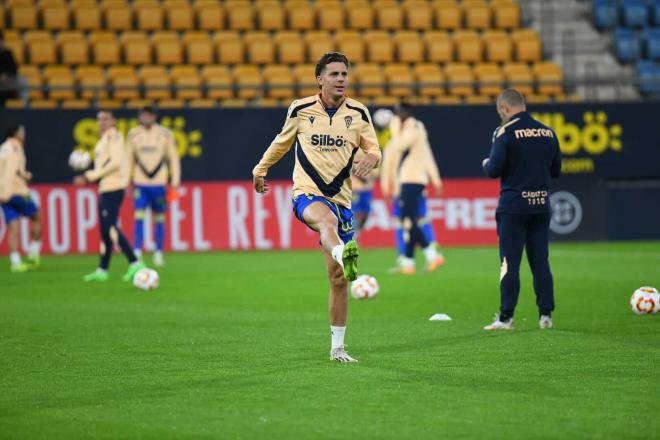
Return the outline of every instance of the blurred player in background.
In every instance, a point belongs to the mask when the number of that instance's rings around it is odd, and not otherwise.
[[[357,240],[358,236],[366,224],[371,210],[371,203],[373,199],[373,189],[375,181],[379,178],[379,169],[374,169],[367,177],[363,178],[353,176],[352,180],[353,200],[352,209],[355,216],[355,239]],[[390,135],[389,124],[393,116],[392,110],[381,108],[375,112],[372,119],[379,145],[383,146],[390,140]],[[355,160],[359,160],[364,153],[360,150],[356,155]]]
[[[423,123],[415,118],[410,106],[404,103],[397,106],[395,110],[396,117],[391,122],[392,139],[387,144],[381,176],[381,185],[384,197],[388,199],[396,196],[395,214],[398,214],[401,232],[397,229],[397,245],[400,251],[403,246],[403,256],[399,255],[396,271],[410,276],[416,272],[414,257],[414,250],[417,245],[423,248],[426,261],[426,271],[433,271],[444,263],[444,257],[438,252],[434,241],[423,229],[424,223],[428,223],[420,213],[425,213],[424,191],[430,182],[438,195],[442,192],[442,182],[428,140],[428,136]]]
[[[315,75],[321,93],[294,101],[289,108],[284,126],[253,170],[253,181],[255,190],[262,194],[269,190],[264,178],[268,170],[284,156],[297,140],[295,151],[296,156],[293,178],[294,213],[301,222],[320,234],[320,243],[324,251],[330,288],[329,312],[331,327],[331,344],[330,359],[341,362],[356,362],[344,349],[344,339],[348,309],[348,282],[357,279],[358,248],[353,238],[354,227],[351,206],[351,168],[354,175],[361,178],[366,178],[378,164],[381,154],[367,107],[345,95],[348,87],[348,60],[342,53],[330,52],[322,56],[316,66]],[[354,159],[359,148],[366,154],[358,161]]]
[[[26,134],[24,126],[20,124],[16,124],[9,127],[6,133],[6,140],[0,147],[0,202],[8,231],[8,242],[10,253],[10,271],[16,273],[21,273],[39,266],[40,262],[41,236],[41,221],[38,208],[29,196],[28,182],[32,179],[32,174],[26,170],[26,159],[24,149]],[[20,225],[19,220],[21,216],[31,219],[31,241],[28,254],[24,263],[21,259],[19,248]]]
[[[138,270],[145,267],[136,257],[129,242],[119,227],[118,222],[121,206],[129,179],[128,172],[129,160],[123,136],[115,127],[115,118],[111,111],[105,110],[100,110],[97,115],[100,138],[94,149],[94,167],[83,174],[75,177],[73,182],[77,185],[84,185],[90,182],[99,182],[99,224],[102,243],[99,267],[93,272],[84,277],[84,281],[107,281],[109,277],[108,272],[114,244],[112,236],[116,236],[119,246],[129,262],[129,266],[123,277],[123,281],[131,281]]]
[[[139,259],[142,253],[143,243],[145,211],[150,208],[155,226],[155,234],[156,248],[153,258],[153,265],[158,266],[164,266],[163,252],[165,232],[165,219],[168,179],[171,186],[171,194],[178,194],[180,182],[180,164],[173,133],[156,122],[157,115],[152,107],[143,107],[138,114],[139,126],[131,130],[128,135],[128,150],[130,175],[134,186],[134,213],[135,219],[134,232],[135,236],[134,247],[134,252]]]

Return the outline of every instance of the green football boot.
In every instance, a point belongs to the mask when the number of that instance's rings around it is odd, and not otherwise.
[[[19,263],[10,265],[10,272],[15,273],[24,273],[28,271],[29,269],[28,265],[22,262]]]
[[[95,271],[84,276],[83,279],[86,282],[104,282],[108,281],[109,277],[109,275],[107,271],[101,271],[95,270]]]
[[[146,266],[142,261],[138,260],[133,263],[130,264],[126,272],[122,277],[123,281],[132,281],[136,273],[140,270],[144,268],[146,268]]]
[[[30,270],[34,270],[41,266],[40,265],[41,261],[40,256],[28,256],[25,258],[26,264]]]
[[[356,241],[352,240],[345,244],[345,246],[343,250],[342,257],[344,268],[344,274],[345,278],[349,281],[353,281],[357,278],[358,274],[357,262],[359,254],[358,247]]]

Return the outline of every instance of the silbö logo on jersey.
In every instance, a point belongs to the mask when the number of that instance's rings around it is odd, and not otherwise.
[[[347,143],[343,136],[338,136],[334,137],[330,135],[324,134],[314,134],[311,138],[311,145],[318,148],[319,151],[328,152],[332,152],[337,151],[337,147],[338,148],[344,147]]]

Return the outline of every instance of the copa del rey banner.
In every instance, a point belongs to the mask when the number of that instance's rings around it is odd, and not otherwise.
[[[284,181],[270,182],[270,193],[261,196],[254,192],[250,182],[226,182],[191,182],[183,185],[180,199],[168,205],[166,241],[166,251],[189,251],[314,248],[318,246],[318,235],[296,220],[292,211],[291,183]],[[497,243],[495,211],[497,205],[498,181],[486,179],[450,179],[445,181],[442,197],[431,196],[428,203],[428,215],[433,222],[438,242],[443,245],[472,245]],[[33,185],[32,196],[40,208],[43,221],[43,252],[52,254],[95,253],[99,247],[97,194],[95,187],[75,187],[71,185]],[[366,229],[359,238],[363,246],[389,247],[394,245],[394,224],[390,208],[376,190],[370,217]],[[131,191],[127,191],[121,214],[121,225],[131,241],[133,236],[133,203]],[[7,254],[7,228],[0,210],[0,254]],[[21,220],[21,246],[27,250],[29,235],[28,221]],[[150,222],[146,221],[146,237],[152,236]],[[153,247],[153,241],[147,237],[146,246]]]

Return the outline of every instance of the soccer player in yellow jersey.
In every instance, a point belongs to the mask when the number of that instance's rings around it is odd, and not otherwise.
[[[113,230],[116,235],[119,246],[129,262],[129,266],[123,278],[124,281],[132,281],[133,277],[138,270],[145,267],[136,257],[129,242],[119,227],[118,221],[121,205],[128,182],[128,157],[122,133],[116,129],[114,116],[110,110],[100,110],[97,115],[100,138],[94,149],[94,167],[83,174],[75,177],[73,182],[77,185],[83,185],[89,182],[99,182],[99,220],[100,232],[103,245],[101,251],[99,268],[84,277],[84,281],[96,281],[103,282],[108,280],[109,276],[107,271],[109,266],[114,244],[112,237]]]
[[[137,257],[141,256],[143,244],[145,210],[149,208],[155,221],[156,250],[153,257],[153,265],[158,266],[164,266],[163,250],[165,231],[165,216],[167,192],[166,187],[169,181],[174,192],[178,192],[178,188],[180,184],[180,163],[173,134],[170,130],[162,126],[156,122],[157,115],[152,107],[143,107],[138,114],[139,126],[131,130],[128,134],[128,148],[130,174],[134,188],[134,200],[135,232],[134,251]]]
[[[41,233],[41,221],[38,208],[29,196],[28,182],[32,179],[32,174],[26,170],[26,160],[24,150],[24,146],[26,135],[24,126],[20,124],[15,124],[9,127],[5,141],[0,147],[0,203],[8,230],[8,242],[10,253],[10,271],[16,273],[21,273],[40,265]],[[23,216],[31,219],[31,241],[26,262],[22,262],[19,251],[19,237],[20,229],[18,220]]]
[[[397,195],[399,220],[402,227],[405,247],[403,256],[398,259],[398,272],[410,275],[415,273],[414,251],[417,244],[423,248],[426,259],[426,271],[433,271],[444,263],[444,257],[440,254],[424,232],[420,216],[420,207],[424,202],[424,190],[430,182],[438,195],[442,189],[442,181],[428,141],[428,135],[423,123],[414,117],[411,106],[404,103],[396,106],[395,113],[393,136],[387,145],[381,178],[382,193],[387,199]]]
[[[352,240],[354,228],[351,207],[351,168],[355,176],[364,178],[378,165],[381,154],[368,110],[360,103],[346,96],[348,85],[348,60],[342,53],[330,52],[322,56],[316,66],[315,73],[320,94],[293,101],[289,108],[282,131],[278,134],[253,170],[253,183],[256,191],[263,194],[269,189],[265,179],[268,169],[281,159],[295,141],[295,165],[293,173],[293,206],[296,217],[310,228],[320,234],[320,243],[325,255],[330,288],[329,310],[331,329],[331,346],[330,359],[341,362],[356,362],[344,349],[344,339],[348,307],[348,282],[357,278],[358,245]],[[359,147],[366,153],[359,161],[353,160]]]

